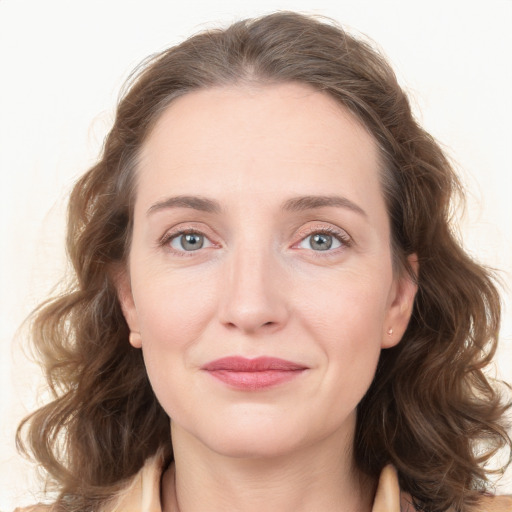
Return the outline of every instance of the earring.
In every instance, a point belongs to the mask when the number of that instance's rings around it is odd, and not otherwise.
[[[141,348],[142,344],[142,340],[140,334],[140,332],[134,331],[130,331],[129,337],[129,341],[131,345],[135,348]]]
[[[393,333],[393,329],[391,328],[389,328],[387,332],[388,336],[391,336]]]

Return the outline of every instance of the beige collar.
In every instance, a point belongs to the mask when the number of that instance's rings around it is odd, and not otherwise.
[[[119,495],[115,501],[105,508],[103,512],[162,512],[160,497],[160,485],[162,474],[163,457],[158,453],[147,460],[144,466],[136,476],[131,484]],[[374,502],[371,512],[415,512],[410,496],[400,491],[397,475],[393,466],[388,465],[381,472]],[[484,512],[512,512],[512,497],[501,496],[503,497],[485,497],[482,504]]]

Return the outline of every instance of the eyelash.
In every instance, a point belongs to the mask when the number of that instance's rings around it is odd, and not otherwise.
[[[312,227],[308,228],[304,231],[300,232],[300,240],[293,245],[295,247],[310,236],[317,234],[331,236],[340,242],[341,246],[332,250],[318,251],[310,250],[319,257],[327,257],[337,253],[342,250],[352,246],[352,240],[346,232],[329,226],[324,226],[320,227]],[[200,235],[209,240],[209,238],[202,230],[194,228],[186,228],[166,233],[159,241],[159,246],[166,247],[174,254],[179,256],[188,257],[193,256],[195,251],[183,251],[170,248],[169,243],[173,240],[183,235],[190,234]]]
[[[165,247],[171,252],[175,255],[179,256],[188,257],[193,256],[195,251],[182,251],[176,250],[170,247],[170,242],[175,239],[183,235],[192,234],[200,235],[204,237],[209,240],[210,239],[202,230],[190,227],[191,228],[178,229],[180,230],[165,233],[163,237],[160,239],[159,244],[161,247]]]
[[[351,247],[352,243],[352,239],[350,237],[345,231],[329,226],[323,226],[319,227],[315,226],[311,226],[304,231],[300,233],[300,240],[293,245],[296,246],[312,235],[318,234],[331,236],[340,242],[341,246],[332,250],[318,251],[310,250],[319,257],[326,257],[334,255],[347,248]]]

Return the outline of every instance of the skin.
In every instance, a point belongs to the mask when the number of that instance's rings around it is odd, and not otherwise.
[[[143,147],[139,163],[132,243],[128,267],[118,281],[118,292],[134,346],[142,348],[148,374],[158,400],[169,415],[176,463],[163,478],[163,510],[200,511],[206,510],[370,511],[375,483],[363,480],[354,468],[352,449],[357,405],[371,383],[381,350],[398,344],[410,318],[416,287],[408,277],[393,275],[389,221],[379,181],[379,156],[375,141],[359,122],[329,96],[298,83],[264,86],[233,86],[193,92],[175,100],[160,117]],[[262,391],[235,390],[200,369],[203,364],[232,354],[252,358],[269,355],[302,364],[308,369],[292,380]],[[282,208],[296,197],[337,195],[345,199],[338,205],[303,205],[302,209]],[[197,196],[215,201],[219,211],[204,211],[184,202],[168,201],[175,196]],[[204,237],[202,249],[185,251],[180,228]],[[321,251],[312,237],[324,233],[332,248]]]

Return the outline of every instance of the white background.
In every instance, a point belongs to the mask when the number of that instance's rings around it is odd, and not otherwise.
[[[488,265],[502,270],[506,308],[496,372],[512,383],[512,122],[512,0],[433,0],[427,1],[397,0],[309,0],[185,0],[181,2],[170,0],[0,0],[0,323],[0,511],[37,500],[31,467],[16,455],[13,440],[15,425],[34,405],[39,380],[37,368],[26,360],[20,349],[23,333],[15,337],[16,329],[33,307],[50,292],[66,269],[63,246],[65,200],[75,178],[93,163],[111,122],[119,89],[133,67],[147,55],[169,46],[204,28],[223,25],[241,18],[286,9],[332,16],[351,31],[366,34],[379,43],[393,64],[403,86],[409,91],[415,111],[423,124],[444,146],[455,160],[468,190],[468,207],[462,222],[462,239],[469,252]],[[512,493],[511,476],[500,490]]]

